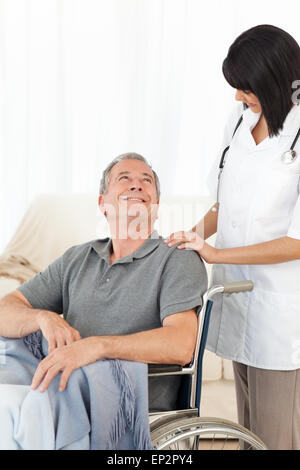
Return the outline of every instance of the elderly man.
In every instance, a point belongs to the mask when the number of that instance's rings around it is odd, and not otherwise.
[[[40,330],[48,342],[50,354],[39,363],[32,381],[32,389],[46,390],[53,378],[60,373],[59,390],[64,390],[73,371],[101,359],[121,359],[145,363],[186,364],[191,360],[195,346],[197,323],[196,312],[202,301],[202,295],[207,287],[207,279],[204,265],[197,252],[185,250],[181,252],[174,247],[170,249],[153,228],[159,202],[159,182],[156,174],[144,158],[136,154],[125,154],[115,159],[104,172],[101,183],[99,199],[99,207],[106,217],[110,228],[111,238],[96,240],[72,247],[40,273],[0,301],[0,336],[8,338],[21,338]],[[180,382],[180,377],[152,377],[149,382],[149,407],[152,412],[175,408]]]

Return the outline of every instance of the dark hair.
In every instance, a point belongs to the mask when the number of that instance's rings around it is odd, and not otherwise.
[[[300,47],[294,38],[280,28],[269,25],[259,25],[244,32],[232,43],[227,56],[223,63],[223,74],[230,85],[236,89],[251,92],[256,95],[260,102],[263,114],[268,124],[270,136],[278,135],[292,106],[292,86],[293,82],[300,79]]]

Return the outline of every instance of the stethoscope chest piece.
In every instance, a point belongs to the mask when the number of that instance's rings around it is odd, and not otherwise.
[[[297,154],[294,150],[290,150],[286,152],[282,155],[282,162],[285,164],[290,164],[294,162],[297,158]]]

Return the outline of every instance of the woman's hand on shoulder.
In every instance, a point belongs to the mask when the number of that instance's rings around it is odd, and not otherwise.
[[[212,264],[217,262],[217,258],[218,250],[205,242],[203,238],[194,231],[182,231],[173,233],[163,241],[170,247],[178,244],[178,250],[189,249],[196,251],[208,264]]]

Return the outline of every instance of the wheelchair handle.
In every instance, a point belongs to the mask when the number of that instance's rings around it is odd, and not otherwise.
[[[252,291],[254,287],[254,285],[252,281],[248,280],[248,281],[235,282],[229,283],[225,283],[223,284],[224,288],[224,291],[222,291],[226,294],[236,293],[248,291]]]

